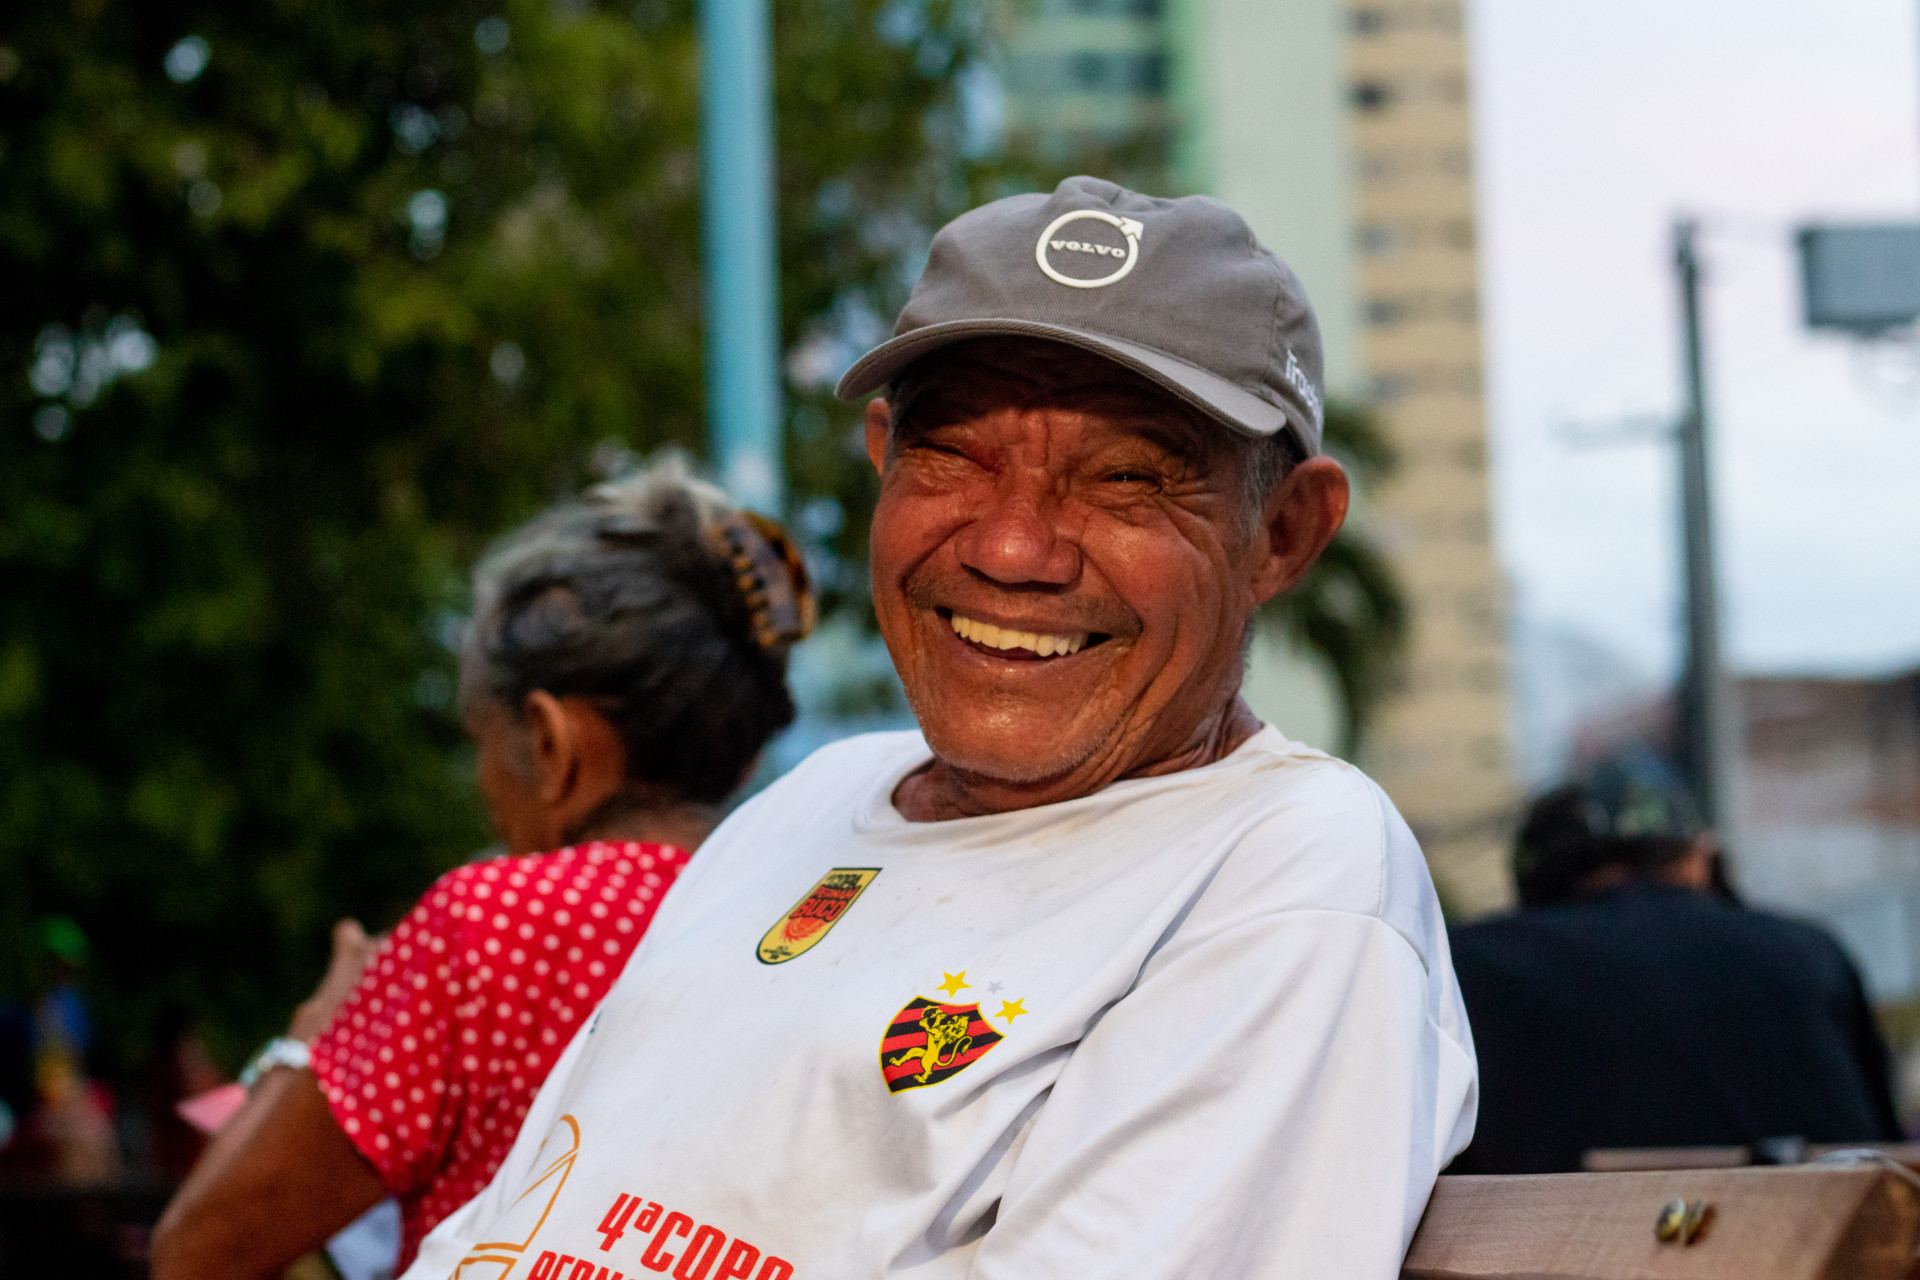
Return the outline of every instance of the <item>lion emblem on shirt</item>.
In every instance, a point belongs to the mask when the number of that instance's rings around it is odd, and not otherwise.
[[[978,1003],[957,1005],[916,997],[893,1016],[880,1045],[880,1068],[888,1090],[894,1093],[940,1083],[970,1066],[1004,1038],[981,1015]]]
[[[927,1083],[935,1070],[948,1066],[971,1046],[972,1040],[967,1031],[968,1015],[946,1013],[937,1006],[929,1006],[923,1010],[918,1023],[925,1033],[925,1042],[901,1054],[887,1064],[893,1067],[916,1061],[921,1069],[915,1078],[917,1083]]]

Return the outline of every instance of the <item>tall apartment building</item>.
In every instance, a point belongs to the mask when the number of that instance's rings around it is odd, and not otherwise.
[[[1470,99],[1460,0],[1043,0],[1011,29],[1006,76],[1009,124],[1062,149],[1089,135],[1110,143],[1130,128],[1169,129],[1177,184],[1224,198],[1301,274],[1322,321],[1330,391],[1371,404],[1399,451],[1399,471],[1357,515],[1393,560],[1412,603],[1412,630],[1403,681],[1371,730],[1362,758],[1419,834],[1444,894],[1465,915],[1498,907],[1511,896],[1504,855],[1516,796],[1509,755],[1502,581],[1491,542],[1478,302]],[[1330,736],[1313,669],[1271,642],[1260,645],[1247,687],[1257,709],[1308,740]]]
[[[1176,126],[1167,94],[1169,51],[1163,0],[1005,0],[994,15],[1004,51],[999,70],[1008,105],[1006,127],[1010,133],[1036,140],[1042,151],[1065,156],[1112,144],[1166,135]]]

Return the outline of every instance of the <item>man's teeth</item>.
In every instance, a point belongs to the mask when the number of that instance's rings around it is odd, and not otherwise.
[[[953,630],[961,637],[987,647],[1001,649],[1024,648],[1044,657],[1077,653],[1086,644],[1089,633],[1049,634],[1005,629],[954,613],[951,617]]]

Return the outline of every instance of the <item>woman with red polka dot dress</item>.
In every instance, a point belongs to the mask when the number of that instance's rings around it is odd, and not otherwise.
[[[456,869],[440,879],[375,950],[351,925],[336,934],[336,969],[274,1047],[244,1106],[225,1124],[157,1227],[152,1252],[154,1280],[265,1280],[390,1194],[401,1205],[403,1270],[426,1232],[488,1184],[552,1065],[618,976],[667,890],[773,735],[793,719],[785,675],[787,649],[811,627],[813,605],[804,569],[785,533],[669,462],[556,509],[509,537],[475,572],[475,618],[462,659],[462,711],[477,748],[480,789],[509,854]]]
[[[436,1223],[477,1193],[505,1157],[535,1092],[585,1016],[597,1006],[649,921],[660,896],[688,858],[684,849],[670,844],[598,840],[548,853],[502,858],[458,869],[444,877],[392,933],[331,1025],[311,1045],[311,1068],[339,1126],[402,1205],[403,1255]]]

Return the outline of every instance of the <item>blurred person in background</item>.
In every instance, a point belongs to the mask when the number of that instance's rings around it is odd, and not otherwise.
[[[475,572],[475,615],[462,659],[461,708],[478,750],[479,785],[508,854],[453,870],[377,945],[349,921],[336,929],[334,963],[320,989],[262,1056],[255,1085],[168,1209],[153,1238],[155,1280],[222,1280],[273,1276],[390,1194],[402,1208],[401,1270],[428,1229],[487,1184],[552,1064],[622,969],[663,895],[753,768],[767,740],[794,717],[785,677],[788,648],[810,628],[814,606],[803,565],[782,528],[743,510],[672,458],[631,479],[599,487],[513,533]]]
[[[1810,924],[1747,908],[1735,898],[1724,874],[1717,839],[1702,823],[1678,779],[1655,756],[1633,755],[1602,764],[1534,802],[1517,836],[1514,859],[1521,909],[1452,931],[1453,957],[1479,1058],[1483,1093],[1475,1139],[1450,1165],[1450,1173],[1546,1173],[1578,1170],[1585,1152],[1602,1148],[1754,1146],[1783,1138],[1832,1143],[1898,1139],[1886,1051],[1854,966],[1831,936]]]
[[[115,1126],[116,1104],[112,1093],[90,1073],[94,1024],[81,983],[89,961],[90,943],[76,922],[65,916],[49,916],[40,922],[44,990],[25,1016],[8,1011],[0,1025],[0,1106],[7,1112],[0,1164],[11,1175],[75,1188],[108,1186],[123,1174],[124,1160]]]

